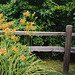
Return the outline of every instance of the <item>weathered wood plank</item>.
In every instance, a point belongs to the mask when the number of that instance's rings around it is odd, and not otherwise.
[[[50,51],[55,52],[64,52],[64,47],[58,46],[29,46],[29,50],[34,51],[47,52],[52,52]],[[70,50],[71,53],[75,53],[75,48],[71,48],[71,52]]]
[[[29,31],[33,36],[56,36],[61,35],[66,36],[66,32],[41,32]],[[15,31],[14,35],[28,35],[27,32],[28,31]],[[4,33],[4,31],[3,33],[0,29],[0,34]],[[72,33],[72,36],[75,36],[75,33]]]
[[[29,50],[34,51],[47,52],[52,52],[50,51],[57,52],[64,52],[64,47],[51,46],[29,46]]]
[[[58,46],[28,46],[29,50],[33,51],[46,52],[64,52],[64,47]],[[75,53],[75,48],[71,48],[71,52],[70,50],[71,53]],[[0,46],[0,48],[1,48],[1,47]]]
[[[64,52],[65,50],[64,58],[63,71],[64,72],[66,72],[67,73],[69,69],[69,65],[70,57],[71,43],[72,37],[72,25],[67,25],[66,28],[66,37],[65,48]]]
[[[73,53],[75,53],[75,48],[71,47],[71,48],[70,52]]]
[[[39,32],[29,31],[30,33],[31,35],[36,36],[53,36],[60,35],[64,35],[65,37],[66,33],[64,32]],[[28,31],[15,31],[14,34],[17,35],[29,35],[27,33]],[[0,31],[0,35],[1,34],[5,32]]]

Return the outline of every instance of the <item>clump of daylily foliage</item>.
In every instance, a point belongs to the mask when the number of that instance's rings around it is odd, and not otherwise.
[[[38,75],[38,74],[40,75],[42,72],[41,73],[42,69],[40,69],[38,64],[40,60],[37,60],[34,54],[32,54],[30,50],[29,51],[27,47],[22,45],[19,43],[18,44],[19,38],[19,37],[14,35],[14,33],[17,29],[13,26],[15,26],[13,21],[9,22],[7,22],[7,21],[3,16],[3,14],[0,14],[0,30],[4,31],[1,33],[4,33],[0,35],[1,40],[0,45],[0,75]],[[28,22],[25,17],[31,16],[30,15],[28,11],[24,13],[23,12],[24,18],[19,21],[24,25],[24,27],[27,31],[31,30],[35,30],[37,28],[34,26],[32,26],[36,23],[32,22]],[[34,16],[35,12],[31,15]],[[29,31],[27,34],[31,35],[30,34]]]

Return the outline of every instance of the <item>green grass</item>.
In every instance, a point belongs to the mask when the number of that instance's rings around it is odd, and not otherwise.
[[[40,64],[41,67],[44,68],[49,71],[48,74],[49,75],[65,75],[67,74],[63,74],[63,61],[58,60],[54,60],[47,58],[49,59],[45,59],[43,60],[42,58],[42,62]],[[75,75],[75,63],[70,63],[69,71],[68,75]]]
[[[71,54],[70,63],[69,67],[69,71],[68,74],[63,74],[63,60],[64,54],[63,53],[61,54],[60,52],[60,54],[56,56],[52,56],[52,55],[51,51],[50,53],[40,52],[36,52],[34,53],[38,56],[37,57],[41,59],[42,61],[40,64],[40,66],[46,70],[48,74],[46,75],[75,75],[75,54]],[[56,52],[56,54],[57,54],[57,53]]]

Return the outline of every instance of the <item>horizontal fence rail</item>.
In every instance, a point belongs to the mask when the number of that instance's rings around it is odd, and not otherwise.
[[[75,33],[72,33],[72,36],[75,36]]]
[[[29,31],[30,33],[31,35],[36,36],[63,36],[61,35],[66,36],[66,32],[39,32],[33,31]],[[15,30],[14,35],[29,35],[27,33],[28,31],[16,31]],[[2,32],[1,30],[0,33],[1,35],[3,33],[4,34],[3,30]],[[75,33],[72,33],[72,36],[75,36]],[[12,32],[11,31],[11,33],[12,33]]]
[[[60,46],[29,46],[29,50],[34,51],[38,51],[39,50],[41,52],[64,52],[65,48]],[[75,53],[75,48],[71,48],[71,52],[70,50],[71,53]]]

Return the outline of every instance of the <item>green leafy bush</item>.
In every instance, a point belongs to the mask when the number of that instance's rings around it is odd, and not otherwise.
[[[8,21],[11,20],[18,19],[23,12],[22,12],[26,7],[27,4],[28,6],[28,2],[27,1],[23,2],[25,0],[20,0],[22,1],[19,1],[15,3],[10,3],[4,4],[0,4],[0,13],[3,13],[4,14],[7,19],[8,17]]]

